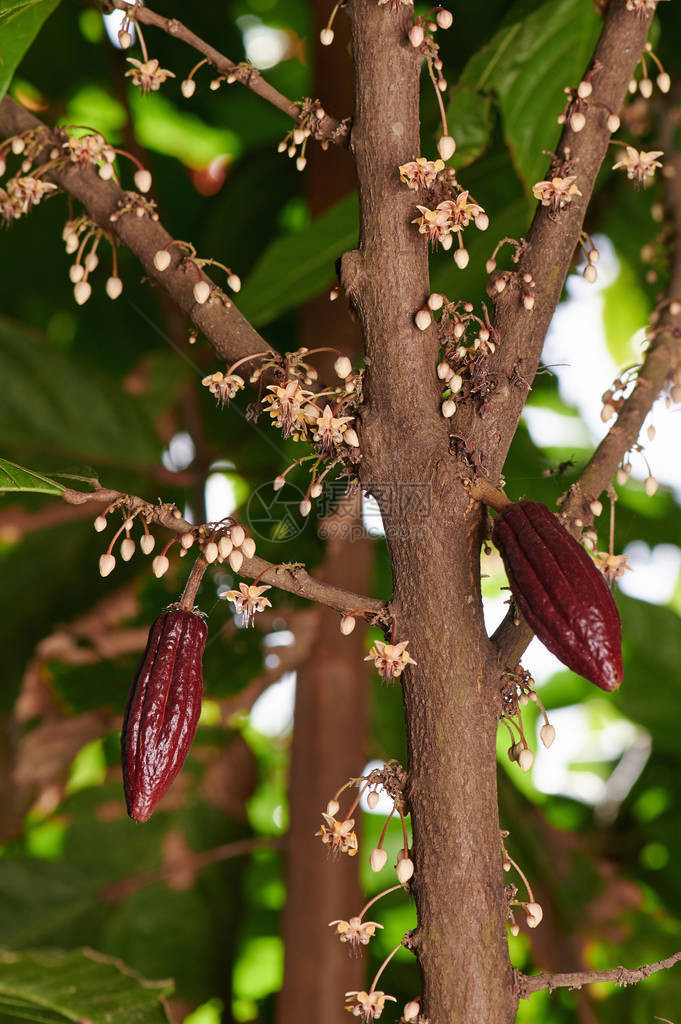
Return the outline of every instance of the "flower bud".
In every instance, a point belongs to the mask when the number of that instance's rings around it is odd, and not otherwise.
[[[600,415],[602,422],[607,423],[612,417],[615,413],[615,409],[611,403],[606,402],[603,406]]]
[[[118,33],[118,41],[121,49],[127,49],[131,46],[132,42],[132,36],[127,30],[121,29]]]
[[[375,790],[371,790],[367,795],[367,805],[370,810],[374,810],[377,806],[379,802],[380,798],[379,793]]]
[[[423,27],[418,24],[414,24],[410,29],[408,35],[409,40],[412,46],[416,47],[420,47],[424,40],[425,35]]]
[[[662,93],[669,93],[671,85],[671,80],[669,74],[665,72],[661,72],[656,79],[658,87]]]
[[[396,872],[399,882],[403,885],[407,883],[412,877],[414,873],[414,865],[412,860],[408,857],[403,856],[398,861],[396,868]]]
[[[337,814],[340,809],[340,806],[337,800],[333,799],[327,803],[326,812],[329,816],[333,817]]]
[[[310,490],[310,496],[312,499],[316,499],[320,497],[322,493],[323,489],[323,485],[317,481],[311,485]]]
[[[491,274],[496,268],[496,261],[490,258],[486,262],[485,267],[486,273]]]
[[[436,21],[439,27],[444,30],[449,29],[453,22],[453,15],[449,10],[441,9],[436,13]]]
[[[153,550],[155,546],[155,537],[149,533],[144,533],[140,541],[140,546],[142,551],[145,555],[149,555]]]
[[[489,227],[489,218],[487,214],[482,210],[475,218],[475,225],[479,230],[484,231]]]
[[[217,91],[220,87],[222,80],[219,76],[218,78],[212,79],[209,84],[209,89],[212,91]],[[227,80],[230,85],[229,80],[229,76]]]
[[[570,127],[576,134],[582,131],[586,123],[586,116],[580,111],[575,111],[570,115],[569,122]]]
[[[654,440],[656,433],[656,428],[651,424],[647,429],[647,436],[650,441]]]
[[[256,544],[252,537],[246,537],[241,545],[241,549],[244,554],[246,558],[253,558],[255,554],[256,548]]]
[[[86,281],[81,280],[74,286],[74,297],[77,304],[82,306],[89,298],[92,291],[90,284]]]
[[[194,541],[194,534],[189,531],[180,536],[180,543],[183,550],[188,550],[192,545]]]
[[[281,476],[277,476],[273,482],[273,489],[276,491],[282,489],[286,482],[285,477]]]
[[[169,567],[169,560],[165,555],[161,554],[155,557],[152,562],[152,570],[156,578],[161,578],[167,571]]]
[[[528,772],[532,767],[534,760],[533,752],[526,747],[520,751],[518,758],[518,764],[523,772]]]
[[[440,380],[447,381],[455,373],[450,366],[446,361],[443,361],[438,364],[437,369],[437,376]]]
[[[347,428],[343,435],[344,442],[348,445],[352,447],[359,447],[359,439],[357,434],[355,430],[351,428]]]
[[[647,496],[651,497],[655,494],[657,490],[659,485],[657,480],[650,474],[645,481],[645,491]]]
[[[127,537],[121,542],[120,549],[121,558],[127,562],[133,557],[136,545],[132,538]]]
[[[628,475],[624,469],[621,467],[617,469],[616,480],[618,485],[623,486],[627,483],[628,479]]]
[[[230,528],[230,539],[235,547],[241,547],[246,537],[245,531],[241,525],[236,524]]]
[[[142,193],[146,193],[151,189],[152,179],[151,173],[147,170],[142,168],[136,171],[134,177],[134,182],[137,189]]]
[[[459,269],[465,269],[469,262],[469,255],[468,251],[464,248],[460,248],[456,250],[454,256],[454,260],[456,264]]]
[[[403,1021],[414,1021],[418,1018],[420,1011],[420,1004],[418,1000],[411,1000],[404,1006],[403,1013]]]
[[[385,850],[381,848],[374,848],[370,855],[370,866],[373,872],[380,872],[385,866],[387,861],[387,854]]]
[[[441,409],[442,414],[444,418],[451,418],[455,414],[456,410],[456,403],[450,398],[442,402]]]
[[[681,303],[677,300],[671,300],[669,307],[669,311],[672,316],[678,316],[681,312]]]
[[[555,727],[548,723],[545,723],[540,730],[540,738],[545,748],[549,748],[553,743],[555,739],[556,733]]]
[[[456,144],[454,138],[448,135],[444,135],[438,140],[437,147],[440,158],[445,161],[449,160],[453,155],[456,148]]]
[[[334,363],[334,370],[338,377],[343,380],[347,378],[352,372],[352,364],[350,359],[346,356],[339,356]]]
[[[531,903],[526,904],[525,909],[527,916],[527,923],[529,928],[536,928],[541,923],[543,916],[543,910],[539,904],[531,902]]]
[[[583,271],[583,275],[586,280],[590,283],[594,283],[597,279],[597,272],[596,267],[589,263],[585,267]]]
[[[652,81],[648,78],[642,78],[639,83],[639,89],[642,96],[647,99],[651,97],[653,92],[653,85]]]
[[[217,560],[218,556],[218,545],[214,541],[210,541],[203,546],[203,557],[207,563],[211,564]]]
[[[234,572],[239,572],[243,563],[244,558],[243,553],[239,550],[235,549],[229,554],[228,559],[229,563]]]
[[[526,293],[524,294],[522,299],[524,308],[529,311],[533,310],[535,303],[535,299],[534,295]]]
[[[296,162],[296,167],[298,171],[302,172],[306,166],[307,162],[307,158],[301,155],[297,157]]]
[[[25,143],[23,139],[17,137],[12,139],[11,145],[11,149],[13,154],[18,155],[24,151],[25,147]]]
[[[607,124],[608,132],[612,133],[616,132],[620,126],[620,121],[619,117],[615,114],[608,115]]]
[[[430,311],[425,307],[418,310],[415,316],[415,324],[419,330],[424,331],[432,324],[432,317]]]
[[[194,95],[196,88],[196,84],[194,79],[186,79],[181,82],[181,92],[184,98],[190,99]]]
[[[193,287],[193,294],[195,301],[199,304],[204,304],[209,298],[211,289],[207,281],[203,280],[199,280]]]
[[[99,264],[99,259],[95,252],[91,252],[86,255],[84,262],[85,268],[88,272],[92,272],[96,269]]]
[[[308,516],[311,510],[311,503],[306,497],[299,503],[299,508],[301,515],[305,517]]]
[[[592,86],[589,81],[583,80],[579,85],[577,91],[578,95],[581,99],[585,99],[591,95],[592,91]]]
[[[171,262],[171,254],[165,249],[157,251],[154,256],[153,262],[156,269],[161,272],[166,270],[169,266]]]
[[[97,532],[101,532],[106,529],[107,525],[107,521],[105,515],[98,515],[94,521],[94,527]]]
[[[228,276],[227,281],[228,287],[235,293],[240,291],[242,282],[239,276],[233,273]]]
[[[76,263],[69,268],[69,277],[72,283],[76,284],[84,277],[85,271],[84,267],[80,263]]]
[[[602,503],[597,498],[590,503],[590,510],[595,517],[601,516],[603,509]]]
[[[450,378],[448,384],[452,395],[456,395],[461,389],[463,383],[463,379],[459,374],[454,373]]]
[[[115,558],[112,554],[106,553],[99,557],[99,571],[101,576],[104,577],[108,576],[114,569],[116,562]]]
[[[117,299],[121,295],[123,288],[123,281],[117,276],[112,276],[107,279],[105,289],[108,297],[113,300]]]
[[[354,616],[348,615],[341,618],[340,623],[340,630],[343,635],[349,635],[355,629],[356,623]]]
[[[332,44],[334,37],[334,30],[328,27],[326,27],[320,31],[320,41],[323,46],[328,46]]]

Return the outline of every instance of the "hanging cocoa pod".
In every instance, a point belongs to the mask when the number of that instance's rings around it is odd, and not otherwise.
[[[621,625],[618,610],[606,581],[584,549],[564,528],[546,505],[529,500],[506,504],[496,517],[492,536],[504,562],[513,597],[524,617],[545,646],[568,667],[604,690],[611,691],[618,688],[622,680]]]
[[[128,814],[136,821],[146,821],[181,769],[193,741],[201,708],[202,688],[202,660],[208,628],[200,615],[189,610],[167,610],[152,624],[146,648],[129,695],[124,717],[121,739],[123,779]]]

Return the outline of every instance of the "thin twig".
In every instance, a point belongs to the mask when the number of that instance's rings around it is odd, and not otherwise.
[[[633,969],[626,969],[620,966],[615,969],[553,974],[544,972],[530,977],[517,972],[516,977],[519,997],[526,999],[534,992],[565,987],[572,989],[578,989],[587,984],[605,982],[614,983],[621,987],[636,984],[657,972],[672,967],[681,960],[681,950],[658,962]]]

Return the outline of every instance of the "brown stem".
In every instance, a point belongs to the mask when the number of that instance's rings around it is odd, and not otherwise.
[[[180,606],[182,610],[193,611],[195,600],[202,578],[208,566],[208,564],[202,554],[196,560],[189,576],[180,600]]]
[[[672,967],[681,960],[681,951],[657,962],[634,969],[626,969],[621,966],[608,970],[599,970],[568,973],[541,973],[530,977],[517,973],[517,981],[520,998],[527,999],[534,992],[547,989],[551,991],[560,987],[578,989],[587,984],[602,982],[611,982],[621,986],[636,984],[657,972]]]
[[[469,488],[470,495],[475,499],[483,502],[497,511],[500,511],[512,503],[510,499],[504,494],[485,480],[481,478],[476,478]]]

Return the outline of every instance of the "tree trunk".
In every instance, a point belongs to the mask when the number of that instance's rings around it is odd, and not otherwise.
[[[421,155],[418,109],[421,56],[406,41],[413,8],[380,6],[373,0],[353,0],[350,6],[356,74],[356,112],[351,139],[360,181],[361,230],[359,251],[344,256],[342,278],[362,324],[368,364],[366,402],[362,409],[362,484],[376,496],[383,516],[393,568],[394,642],[408,640],[416,664],[402,675],[409,754],[409,801],[412,809],[415,873],[412,885],[419,921],[414,941],[423,979],[422,1011],[433,1024],[511,1024],[517,1005],[507,947],[497,802],[495,745],[499,665],[484,628],[479,582],[479,561],[482,519],[463,488],[465,469],[449,454],[447,422],[440,414],[438,381],[435,372],[439,351],[436,330],[417,331],[413,316],[429,295],[427,245],[413,225],[415,196],[399,181],[398,166]],[[390,993],[390,969],[380,983]]]

